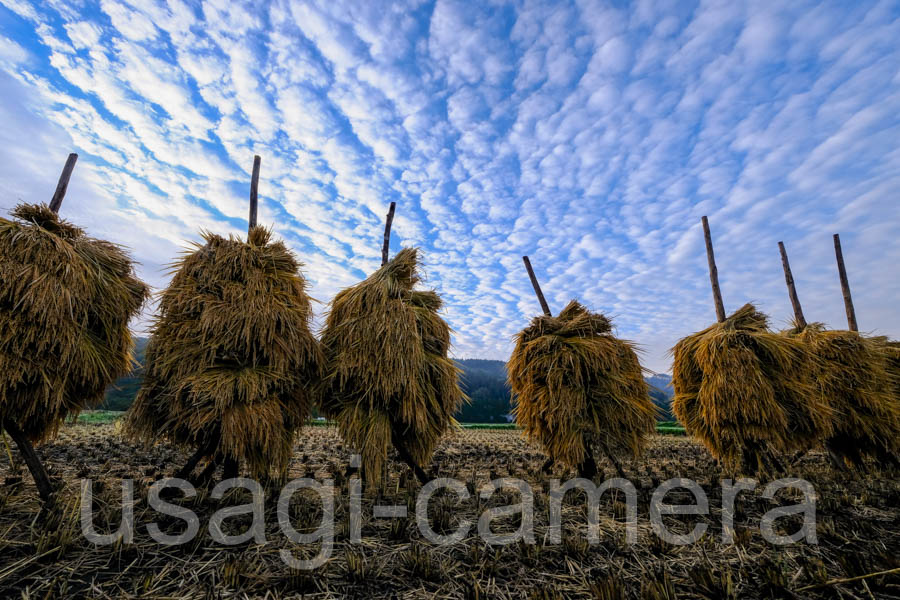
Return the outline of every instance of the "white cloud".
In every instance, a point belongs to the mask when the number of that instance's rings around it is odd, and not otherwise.
[[[18,44],[11,40],[6,38],[0,37],[0,61],[8,65],[8,68],[13,69],[21,63],[27,62],[29,56],[28,52]]]
[[[890,4],[757,7],[738,2],[670,3],[640,2],[617,9],[595,2],[476,5],[448,0],[393,5],[279,0],[268,5],[211,0],[197,6],[179,1],[130,4],[103,0],[97,19],[64,3],[33,5],[1,0],[33,29],[0,27],[0,84],[6,149],[0,172],[2,206],[47,195],[48,148],[81,153],[67,211],[105,236],[133,245],[144,275],[158,286],[165,282],[160,268],[201,228],[243,234],[251,156],[262,154],[261,215],[306,261],[314,297],[325,300],[378,266],[384,214],[390,200],[398,203],[393,246],[421,245],[429,282],[444,295],[458,355],[506,358],[512,336],[538,309],[519,257],[530,254],[554,308],[575,297],[613,316],[619,332],[646,347],[645,364],[657,371],[668,368],[665,352],[680,336],[707,325],[713,317],[698,217],[710,215],[727,309],[754,299],[781,324],[789,315],[774,242],[786,241],[803,299],[817,318],[840,327],[842,310],[834,279],[829,235],[841,231],[862,326],[898,337],[900,324],[891,304],[900,284],[890,276],[900,258],[894,192],[900,183],[900,70],[900,13]]]
[[[101,0],[101,7],[110,19],[114,28],[125,37],[134,41],[148,41],[156,38],[158,32],[152,21],[144,15],[132,9],[125,4],[111,0]]]

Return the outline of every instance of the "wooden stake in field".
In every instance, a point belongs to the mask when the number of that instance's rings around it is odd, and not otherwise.
[[[78,155],[72,152],[68,157],[49,205],[20,205],[10,213],[19,220],[0,219],[0,278],[5,282],[0,293],[0,306],[16,307],[0,311],[0,421],[19,449],[43,501],[52,503],[54,487],[32,444],[52,437],[65,418],[75,416],[84,406],[94,406],[102,400],[106,387],[116,378],[131,370],[131,338],[127,322],[138,312],[149,291],[134,275],[131,259],[118,247],[87,237],[84,231],[58,217]]]
[[[422,466],[429,462],[440,437],[456,422],[452,419],[464,399],[458,383],[459,370],[449,356],[450,328],[438,313],[443,302],[435,291],[417,291],[419,262],[417,248],[404,248],[393,258],[389,258],[390,233],[396,205],[392,201],[387,215],[381,249],[381,267],[361,283],[343,290],[332,300],[322,337],[322,344],[328,365],[321,406],[322,412],[336,421],[342,436],[360,455],[362,475],[370,485],[381,486],[391,446],[423,484],[432,479]]]
[[[389,256],[390,234],[396,206],[396,202],[392,201],[389,206],[389,209],[387,214],[383,240],[381,265],[383,266],[387,264]]]
[[[844,301],[849,331],[858,332],[858,327],[847,275],[842,252],[839,234],[835,233],[833,237],[840,282]]]
[[[323,361],[320,348],[310,328],[312,305],[297,257],[281,241],[272,241],[270,231],[257,225],[258,187],[261,158],[255,155],[251,181],[247,239],[204,234],[204,242],[178,260],[172,281],[161,297],[160,308],[147,349],[144,382],[126,418],[126,430],[134,437],[153,444],[161,437],[195,450],[176,476],[188,480],[203,458],[209,460],[195,481],[199,484],[209,484],[219,464],[226,480],[237,476],[243,463],[254,478],[265,480],[283,478],[292,453],[294,435],[309,418],[315,391],[321,382]]]
[[[549,306],[543,294],[538,281],[534,272],[528,256],[523,256],[522,258],[524,263],[534,290],[543,311],[546,316],[552,316]]]
[[[67,191],[68,185],[78,157],[77,153],[70,153],[60,176],[57,187],[51,200],[49,207],[54,213],[58,213],[64,198]]]
[[[251,180],[248,225],[248,233],[257,226],[258,189],[261,161],[261,157],[255,154],[253,165]]]
[[[708,261],[709,274],[717,319],[720,323],[724,321],[726,317],[718,276],[710,230],[707,216],[702,216],[702,224]]]
[[[801,329],[805,329],[807,325],[795,286],[794,280],[786,251],[783,242],[779,241],[778,245],[781,256],[784,273],[790,299],[794,314],[794,320],[795,326]]]
[[[542,445],[549,456],[545,471],[557,460],[577,469],[579,476],[592,480],[598,473],[595,451],[608,458],[620,475],[625,475],[617,456],[626,454],[637,457],[644,448],[647,436],[655,430],[656,409],[651,400],[636,353],[629,343],[612,336],[610,322],[603,315],[592,313],[576,301],[570,302],[557,317],[553,317],[528,257],[522,256],[526,270],[544,314],[534,318],[531,324],[517,336],[517,342],[507,366],[509,379],[514,396],[514,416],[528,437]]]

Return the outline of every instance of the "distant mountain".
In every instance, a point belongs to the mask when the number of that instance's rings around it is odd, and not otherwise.
[[[511,408],[510,390],[506,381],[506,365],[503,361],[479,359],[462,359],[454,361],[462,371],[461,386],[472,401],[463,407],[456,416],[457,420],[464,423],[503,423],[508,421]],[[102,408],[110,410],[126,410],[132,403],[140,386],[147,342],[147,338],[136,338],[135,358],[139,364],[131,374],[118,380],[108,390]],[[669,410],[673,393],[670,376],[663,374],[657,374],[645,379],[650,386],[650,395],[661,411],[660,420],[674,420]]]
[[[671,399],[674,395],[674,389],[672,386],[672,379],[670,375],[663,373],[658,373],[646,378],[645,379],[649,385],[655,388]]]
[[[146,347],[148,342],[148,338],[136,338],[135,343],[134,358],[138,364],[130,374],[117,380],[114,384],[107,389],[104,401],[100,408],[111,410],[125,411],[132,404],[141,385]]]
[[[674,389],[671,382],[671,376],[657,373],[649,377],[645,377],[645,380],[648,384],[650,388],[650,396],[659,409],[660,413],[659,419],[665,421],[672,421],[676,420],[671,409],[671,402],[674,395]]]

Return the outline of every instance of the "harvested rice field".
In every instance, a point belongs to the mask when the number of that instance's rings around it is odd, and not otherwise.
[[[443,438],[432,463],[432,476],[459,479],[470,497],[461,501],[454,491],[438,490],[428,503],[428,525],[438,534],[449,535],[467,520],[472,526],[460,542],[440,546],[424,539],[413,512],[420,485],[402,462],[392,461],[383,491],[362,494],[360,520],[350,519],[353,494],[360,484],[358,476],[346,472],[352,456],[333,427],[306,427],[297,439],[288,475],[334,481],[334,544],[329,558],[315,570],[291,569],[280,554],[287,549],[296,560],[311,559],[322,550],[322,543],[296,544],[285,536],[275,513],[281,485],[269,485],[264,502],[264,538],[225,546],[212,538],[209,527],[214,512],[250,503],[250,491],[237,488],[216,501],[206,489],[184,500],[179,493],[167,501],[195,512],[200,520],[199,534],[186,544],[166,546],[151,539],[146,525],[156,523],[161,531],[177,536],[186,529],[186,522],[148,507],[148,487],[183,463],[187,455],[164,444],[145,450],[123,440],[119,423],[65,425],[57,438],[37,450],[55,479],[66,482],[55,511],[41,512],[32,480],[15,450],[3,451],[0,464],[0,598],[83,598],[552,598],[649,599],[700,598],[900,598],[900,482],[894,472],[852,476],[835,474],[821,452],[798,458],[787,475],[804,478],[815,487],[815,545],[805,541],[779,546],[764,540],[760,527],[763,515],[774,508],[795,506],[803,499],[797,490],[783,490],[770,500],[763,497],[764,480],[756,490],[741,492],[735,501],[733,543],[723,544],[722,472],[703,447],[688,437],[654,436],[643,459],[622,464],[637,493],[637,543],[628,544],[625,492],[607,491],[600,498],[598,543],[588,543],[586,493],[573,490],[562,501],[560,543],[554,543],[550,526],[552,479],[571,479],[575,472],[557,464],[544,473],[545,456],[516,431],[464,430]],[[662,540],[650,527],[651,494],[669,478],[689,478],[698,483],[709,499],[709,515],[665,515],[664,523],[670,533],[687,533],[700,523],[709,527],[698,542],[681,546]],[[534,544],[522,539],[506,545],[490,545],[474,526],[487,509],[527,504],[520,492],[506,487],[482,499],[478,492],[489,480],[508,477],[524,480],[532,489]],[[124,478],[134,478],[134,540],[94,546],[84,538],[80,523],[80,479],[93,479],[93,525],[96,533],[114,533],[120,522]],[[323,518],[323,502],[313,490],[301,490],[290,500],[290,525],[300,533],[317,531]],[[490,526],[493,534],[514,533],[524,524],[521,509],[508,516],[496,516]],[[252,515],[243,514],[222,519],[221,532],[234,536],[252,528]],[[784,536],[802,528],[804,514],[775,519],[775,530]],[[406,517],[373,517],[374,505],[408,507]],[[667,504],[695,504],[690,492],[678,488],[664,497]],[[615,477],[613,466],[604,460],[598,481]]]

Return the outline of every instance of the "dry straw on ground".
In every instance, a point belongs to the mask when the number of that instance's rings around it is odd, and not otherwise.
[[[164,546],[151,539],[146,524],[156,523],[170,536],[184,532],[184,521],[159,514],[147,502],[149,486],[166,473],[159,465],[185,458],[179,449],[164,442],[145,450],[118,436],[114,425],[68,425],[42,452],[53,470],[67,476],[60,504],[79,495],[79,477],[94,480],[93,522],[99,533],[115,532],[121,520],[121,479],[134,479],[135,526],[133,543],[95,546],[81,536],[78,512],[44,520],[29,479],[20,477],[0,451],[0,531],[0,598],[171,598],[204,600],[380,598],[459,600],[477,598],[496,600],[549,599],[725,599],[794,598],[825,600],[900,597],[900,575],[870,576],[900,566],[900,536],[896,535],[900,509],[900,477],[849,478],[832,470],[821,452],[812,452],[797,462],[791,473],[815,486],[817,544],[771,545],[759,531],[762,514],[778,506],[793,506],[801,499],[790,491],[780,492],[774,501],[762,497],[765,481],[754,491],[742,491],[734,501],[734,543],[722,543],[722,473],[706,451],[689,437],[652,436],[641,461],[625,461],[638,495],[638,544],[627,545],[624,496],[606,492],[599,498],[599,544],[587,544],[587,496],[569,492],[561,503],[562,544],[548,543],[551,479],[571,477],[569,469],[543,474],[544,454],[515,431],[466,430],[443,437],[435,453],[431,469],[436,477],[456,477],[472,491],[499,477],[517,477],[532,485],[536,544],[486,545],[474,526],[486,509],[520,503],[520,494],[500,489],[487,501],[474,492],[466,499],[436,494],[429,503],[428,522],[440,534],[452,533],[463,521],[473,524],[466,538],[455,544],[434,546],[422,538],[415,515],[390,519],[373,517],[374,505],[414,505],[419,486],[409,479],[405,466],[392,462],[384,496],[362,496],[360,527],[362,543],[352,543],[352,480],[342,477],[351,454],[334,427],[314,427],[298,438],[288,476],[335,480],[333,558],[314,571],[293,570],[282,561],[282,550],[297,558],[310,558],[322,548],[319,543],[299,544],[286,538],[279,524],[274,497],[265,499],[265,545],[248,542],[226,547],[212,540],[208,526],[212,513],[252,501],[246,490],[216,501],[202,488],[194,497],[170,500],[198,514],[201,526],[195,541],[181,546]],[[690,478],[703,488],[711,504],[708,514],[664,517],[671,532],[686,533],[702,522],[708,529],[701,542],[681,547],[662,542],[653,531],[647,511],[657,485],[671,478]],[[298,531],[315,532],[322,520],[322,500],[314,490],[302,490],[291,499],[290,522]],[[236,536],[248,530],[249,515],[224,519],[222,532]],[[493,532],[517,532],[522,520],[517,514],[492,520]],[[777,518],[778,533],[789,534],[801,528],[802,514]],[[695,504],[692,494],[673,490],[664,502]],[[834,580],[869,576],[867,580],[831,585]]]
[[[246,462],[254,478],[280,474],[287,467],[295,432],[309,416],[322,365],[321,351],[310,329],[311,303],[297,257],[281,242],[270,242],[271,233],[260,226],[251,229],[248,241],[205,233],[204,241],[174,264],[174,279],[161,296],[160,309],[147,350],[144,382],[126,423],[131,434],[152,443],[164,437],[179,444],[208,449],[210,455]]]
[[[673,384],[675,392],[672,409],[690,434],[701,440],[715,457],[731,468],[753,471],[769,470],[773,466],[767,463],[773,452],[789,452],[808,449],[831,432],[832,421],[829,405],[814,388],[810,366],[811,356],[801,341],[769,331],[767,317],[748,303],[725,320],[680,340],[673,349]]]
[[[517,336],[516,344],[508,364],[509,381],[515,397],[514,417],[530,439],[540,443],[551,457],[573,467],[579,467],[597,451],[613,459],[620,455],[638,456],[644,449],[648,435],[654,432],[656,410],[650,398],[639,361],[632,344],[612,336],[610,321],[603,315],[591,312],[573,299],[557,317],[539,316]]]
[[[120,246],[87,236],[83,230],[60,218],[45,205],[21,204],[12,211],[12,220],[0,218],[0,401],[0,423],[11,419],[32,442],[43,441],[54,435],[65,417],[76,415],[81,409],[99,404],[108,385],[131,370],[133,341],[128,328],[129,321],[140,309],[148,294],[147,287],[135,276],[133,261]]]
[[[407,247],[363,282],[342,291],[333,299],[321,340],[327,363],[327,371],[321,407],[324,413],[336,420],[343,438],[362,455],[362,472],[367,481],[377,483],[381,479],[389,449],[393,445],[420,466],[427,465],[440,438],[455,422],[453,418],[464,398],[458,383],[458,370],[448,355],[450,343],[450,328],[438,313],[443,302],[435,291],[416,291],[419,263],[417,249]]]
[[[830,404],[833,412],[833,433],[826,439],[826,447],[839,458],[860,467],[865,457],[875,458],[881,462],[895,462],[900,446],[900,400],[895,393],[898,388],[897,350],[881,339],[867,337],[853,331],[827,330],[821,323],[812,323],[800,332],[797,328],[788,333],[805,344],[815,359],[812,363],[814,383],[821,402]]]

